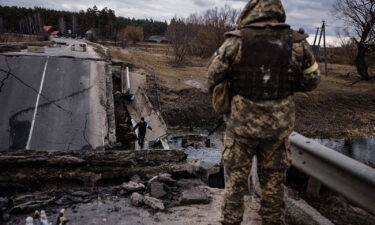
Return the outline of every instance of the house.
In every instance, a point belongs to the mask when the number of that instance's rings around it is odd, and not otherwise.
[[[168,40],[164,37],[166,36],[155,35],[150,36],[147,40],[146,38],[146,41],[156,43],[168,43]]]
[[[51,34],[53,37],[57,37],[60,36],[60,32],[58,31],[52,31]]]
[[[42,27],[42,32],[51,34],[53,26],[48,26],[46,25]]]

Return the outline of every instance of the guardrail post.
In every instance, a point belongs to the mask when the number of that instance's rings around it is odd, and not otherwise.
[[[321,187],[322,186],[321,182],[314,178],[315,177],[310,177],[308,182],[307,191],[307,195],[310,197],[314,198],[318,198],[320,193]]]
[[[127,92],[130,92],[130,78],[129,67],[126,67],[126,86]]]
[[[124,73],[122,69],[121,70],[121,93],[124,94],[125,94],[124,84],[125,80],[124,77]]]

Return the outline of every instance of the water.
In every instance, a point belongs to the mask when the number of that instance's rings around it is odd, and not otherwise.
[[[375,137],[365,137],[361,138],[338,139],[312,139],[315,141],[327,147],[335,150],[356,160],[360,162],[368,164],[369,163],[375,165]]]
[[[194,160],[199,159],[208,164],[219,164],[221,160],[221,154],[224,148],[222,142],[223,134],[215,134],[209,138],[211,141],[211,147],[206,147],[204,142],[207,138],[204,134],[183,132],[179,131],[175,131],[175,133],[168,138],[170,147],[173,149],[184,149],[187,155],[189,160]],[[363,163],[375,165],[375,137],[365,137],[361,138],[335,139],[311,139],[325,146]],[[186,147],[183,147],[183,138],[185,143]],[[192,146],[186,146],[190,144]]]
[[[215,165],[220,164],[221,158],[221,154],[224,148],[222,140],[223,136],[222,134],[214,134],[208,138],[205,134],[199,134],[195,133],[193,134],[189,134],[181,132],[176,132],[168,138],[168,143],[171,149],[184,149],[184,150],[188,157],[188,160],[197,160],[197,159],[201,160],[204,165],[208,167]],[[207,148],[206,141],[207,139],[209,139],[211,144]]]

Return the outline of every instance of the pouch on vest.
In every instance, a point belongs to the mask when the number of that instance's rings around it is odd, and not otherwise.
[[[229,80],[225,80],[216,85],[213,91],[212,103],[214,111],[220,114],[226,114],[230,113],[231,109],[231,101],[230,86],[230,82]]]

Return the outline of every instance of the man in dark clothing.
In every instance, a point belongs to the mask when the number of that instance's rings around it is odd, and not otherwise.
[[[146,134],[147,128],[151,130],[152,130],[151,125],[150,127],[146,121],[145,123],[145,119],[142,117],[139,123],[134,127],[132,131],[134,132],[137,128],[138,130],[138,143],[142,150],[144,146],[144,141]]]

